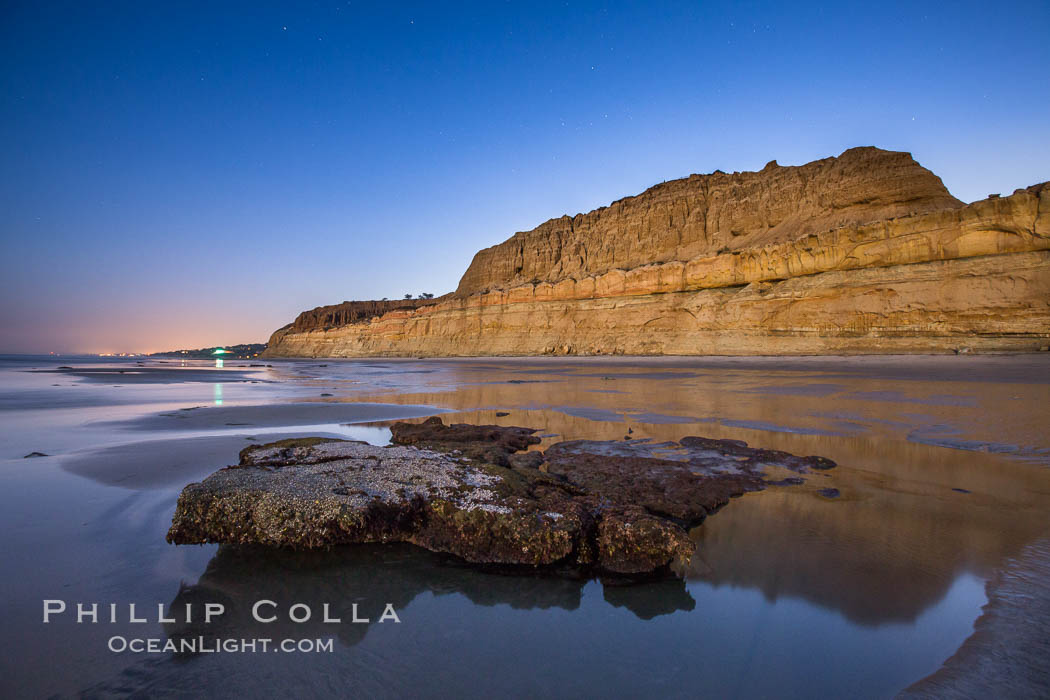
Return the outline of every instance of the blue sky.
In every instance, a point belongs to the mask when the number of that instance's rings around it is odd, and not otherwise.
[[[862,144],[909,151],[966,202],[1050,179],[1050,2],[996,3],[568,3],[3,3],[0,42],[3,158],[0,162],[0,351],[138,351],[262,340],[305,308],[343,300],[453,290],[475,251],[561,214],[587,211],[665,180],[700,172],[760,169],[769,159],[796,165]]]

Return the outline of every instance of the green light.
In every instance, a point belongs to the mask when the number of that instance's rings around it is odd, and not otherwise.
[[[213,351],[213,355],[219,355],[224,354],[228,351],[222,348],[217,348]]]

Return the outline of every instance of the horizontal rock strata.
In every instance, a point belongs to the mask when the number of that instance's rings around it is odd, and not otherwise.
[[[832,230],[928,212],[960,208],[964,204],[951,196],[938,177],[914,161],[909,154],[856,147],[835,158],[827,158],[796,167],[781,167],[772,161],[760,172],[700,174],[660,184],[635,197],[625,198],[590,213],[550,220],[531,231],[517,234],[505,242],[478,252],[463,277],[456,294],[465,295],[541,282],[555,283],[568,278],[599,278],[612,270],[630,270],[654,264],[705,259],[723,252],[750,250],[804,239]]]
[[[392,311],[411,310],[432,302],[428,300],[418,299],[401,299],[397,300],[362,301],[345,301],[339,304],[323,306],[301,313],[286,329],[292,332],[302,332],[336,327],[365,321]]]
[[[663,184],[592,213],[553,220],[477,254],[455,294],[384,312],[378,307],[339,324],[338,307],[322,307],[273,335],[266,353],[271,356],[339,356],[599,354],[789,354],[1038,350],[1050,341],[1050,187],[1046,183],[966,205],[952,198],[938,178],[905,154],[864,148],[798,167],[768,166],[759,172],[696,176]]]
[[[219,543],[308,548],[359,542],[409,542],[437,552],[452,553],[472,563],[532,567],[566,567],[629,575],[647,574],[688,560],[695,547],[686,532],[733,497],[767,487],[766,471],[774,467],[801,473],[835,466],[830,460],[750,448],[741,442],[690,437],[675,443],[572,441],[555,444],[542,453],[524,449],[538,441],[532,429],[461,425],[445,426],[437,417],[420,424],[397,423],[391,428],[395,445],[387,447],[317,438],[284,441],[243,450],[240,462],[182,490],[167,540],[176,544]]]

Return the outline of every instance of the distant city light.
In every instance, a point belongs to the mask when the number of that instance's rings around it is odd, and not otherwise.
[[[221,355],[226,353],[227,352],[225,349],[221,348],[216,348],[213,352],[214,355]]]

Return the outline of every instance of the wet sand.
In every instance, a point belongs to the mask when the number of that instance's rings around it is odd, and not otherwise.
[[[900,695],[904,698],[983,698],[1020,699],[1050,696],[1050,638],[1045,624],[1050,617],[1050,541],[1042,540],[1029,546],[1015,559],[1009,561],[988,585],[989,602],[975,625],[975,632],[939,671],[908,688]]]
[[[91,378],[15,371],[3,391],[9,428],[0,443],[0,525],[19,536],[10,540],[4,616],[12,630],[0,650],[0,683],[33,695],[128,692],[187,695],[218,688],[230,694],[282,691],[339,694],[324,679],[346,677],[379,696],[427,693],[643,693],[799,697],[826,696],[885,697],[913,685],[929,676],[943,686],[952,669],[996,663],[996,652],[967,639],[984,624],[1010,571],[1038,571],[1048,554],[1035,545],[1050,536],[1050,354],[1025,356],[858,358],[583,358],[274,361],[247,382],[147,381],[115,388]],[[699,548],[679,586],[603,587],[599,584],[496,578],[434,560],[411,549],[340,552],[305,558],[165,546],[163,539],[180,486],[231,462],[249,441],[313,433],[385,443],[389,421],[445,413],[448,420],[539,427],[545,445],[575,438],[677,440],[686,435],[741,439],[752,445],[831,457],[840,467],[806,482],[738,498],[691,532]],[[406,626],[342,630],[343,651],[317,659],[273,657],[262,671],[254,654],[182,660],[126,657],[105,652],[103,627],[40,628],[40,595],[151,603],[179,601],[184,582],[196,594],[247,600],[278,595],[315,604],[393,598],[408,609]],[[1045,629],[1048,613],[1012,592],[1015,609]],[[1022,684],[1004,688],[1038,694],[1039,675],[1014,675]],[[64,657],[63,667],[44,674],[30,658]],[[232,629],[248,637],[268,633],[246,621]],[[520,645],[536,650],[533,664],[520,664]],[[1045,669],[1034,656],[1017,656],[1024,668]],[[486,680],[468,672],[480,663],[495,671]],[[994,644],[1026,639],[1010,632]],[[51,457],[21,459],[34,450]]]
[[[423,417],[443,412],[432,407],[399,404],[320,402],[306,403],[305,402],[279,404],[238,406],[215,406],[203,405],[147,415],[130,420],[108,422],[99,427],[127,430],[156,431],[212,430],[234,427],[248,430],[263,427],[372,422]]]
[[[114,384],[163,384],[193,382],[230,382],[258,380],[258,373],[248,369],[217,368],[213,369],[197,367],[183,368],[172,368],[149,366],[128,366],[119,367],[75,367],[28,371],[43,374],[53,374],[62,377],[70,377],[97,383]]]
[[[178,438],[137,442],[73,454],[62,461],[61,468],[69,473],[95,481],[101,484],[136,490],[166,487],[180,488],[188,483],[202,479],[220,468],[236,463],[236,455],[246,446],[259,443],[260,438],[252,436],[230,435],[216,437]],[[264,434],[267,441],[299,436],[298,432]],[[340,434],[328,434],[327,437],[340,438]]]

